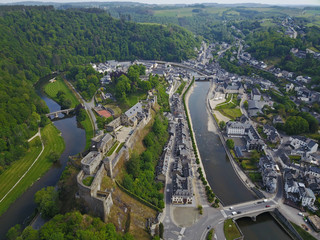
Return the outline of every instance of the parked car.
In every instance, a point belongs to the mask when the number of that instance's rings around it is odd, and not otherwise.
[[[267,208],[271,206],[269,205],[264,206]]]
[[[298,215],[304,217],[304,214],[301,212],[299,212]]]

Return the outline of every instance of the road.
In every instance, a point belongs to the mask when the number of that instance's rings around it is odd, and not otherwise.
[[[64,80],[67,85],[76,96],[79,101],[82,102],[86,110],[89,114],[89,117],[92,125],[94,129],[93,128],[94,136],[97,129],[98,130],[97,122],[96,119],[95,114],[94,114],[92,109],[95,107],[94,101],[94,97],[88,102],[83,98],[70,82],[64,79]]]
[[[278,202],[273,199],[258,199],[260,200],[256,200],[252,201],[224,207],[222,211],[222,213],[225,217],[226,218],[235,218],[253,215],[253,217],[256,213],[258,215],[268,210],[272,211],[274,209],[278,207]]]

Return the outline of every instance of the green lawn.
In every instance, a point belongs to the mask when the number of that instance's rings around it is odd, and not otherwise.
[[[118,146],[119,145],[119,141],[116,141],[112,147],[110,149],[107,154],[107,156],[111,156]]]
[[[233,240],[239,237],[241,237],[241,235],[235,224],[232,220],[233,219],[227,219],[224,223],[224,235],[225,233],[226,240]]]
[[[7,196],[0,204],[0,215],[5,212],[12,202],[13,202],[29,187],[40,177],[52,166],[52,162],[48,158],[54,151],[60,154],[62,153],[65,147],[63,138],[60,136],[60,132],[51,123],[41,130],[42,138],[45,144],[45,148],[42,154],[38,160],[33,166],[30,170],[25,176]],[[5,171],[0,175],[0,199],[4,198],[3,197],[15,184],[31,165],[41,151],[41,145],[35,143],[39,142],[39,136],[31,142],[31,147],[25,156],[15,162]]]
[[[240,109],[238,108],[231,108],[226,109],[221,109],[218,111],[222,112],[220,113],[227,117],[231,119],[231,120],[235,120],[237,117],[241,117],[242,114]]]
[[[85,186],[91,186],[92,182],[93,182],[94,178],[93,176],[89,176],[85,178],[84,177],[83,181],[82,181]]]
[[[55,82],[46,84],[44,88],[45,93],[51,98],[57,101],[56,96],[58,92],[58,91],[62,91],[66,94],[66,98],[70,100],[72,102],[71,109],[79,104],[79,102],[75,96],[72,92],[66,85],[63,81],[62,79],[58,78],[57,79]]]
[[[316,240],[316,238],[315,238],[310,234],[302,228],[294,223],[292,221],[291,223],[296,230],[304,240]]]
[[[122,142],[117,149],[116,152],[117,154],[119,152],[125,143],[126,142]]]
[[[86,133],[86,148],[84,149],[89,149],[89,148],[91,144],[91,138],[93,138],[94,134],[93,126],[92,126],[89,116],[90,115],[86,112],[87,116],[86,114],[86,119],[84,121],[80,122],[81,126],[82,126]]]

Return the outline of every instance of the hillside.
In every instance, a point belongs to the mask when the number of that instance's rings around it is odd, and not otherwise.
[[[56,10],[52,7],[15,7],[1,6],[0,11],[0,124],[0,172],[13,161],[22,156],[28,148],[27,139],[35,133],[39,124],[43,124],[45,116],[39,116],[49,110],[36,94],[32,85],[42,77],[47,75],[54,71],[62,71],[70,69],[74,64],[84,64],[92,62],[103,62],[109,59],[125,60],[144,59],[153,59],[173,61],[178,61],[194,56],[194,47],[198,46],[198,40],[189,32],[177,26],[169,25],[138,24],[112,18],[107,13],[96,10]]]

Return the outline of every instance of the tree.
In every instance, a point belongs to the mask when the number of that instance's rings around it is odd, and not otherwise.
[[[220,121],[219,124],[220,129],[223,130],[225,128],[226,124],[224,121]]]
[[[234,141],[232,139],[228,139],[226,142],[227,146],[229,149],[233,149],[234,147]]]
[[[86,121],[85,120],[87,115],[85,110],[81,108],[77,111],[77,113],[76,117],[78,122]]]
[[[284,126],[284,129],[286,133],[290,135],[294,135],[308,132],[309,130],[309,125],[307,121],[303,118],[299,116],[292,116],[288,118]]]
[[[35,203],[37,204],[39,211],[45,219],[46,218],[51,218],[58,213],[59,209],[58,208],[57,202],[58,198],[58,194],[54,187],[47,187],[42,189],[35,194]]]
[[[246,110],[248,110],[249,104],[248,106],[248,101],[245,101],[243,105]]]
[[[16,224],[16,225],[10,228],[6,235],[6,238],[9,240],[14,240],[18,238],[20,236],[21,232],[21,226],[18,224]]]
[[[50,157],[49,155],[50,161],[51,161],[55,163],[59,160],[60,156],[57,152],[51,152]]]
[[[164,227],[163,223],[161,222],[160,221],[159,228],[159,236],[162,240],[163,239]]]

